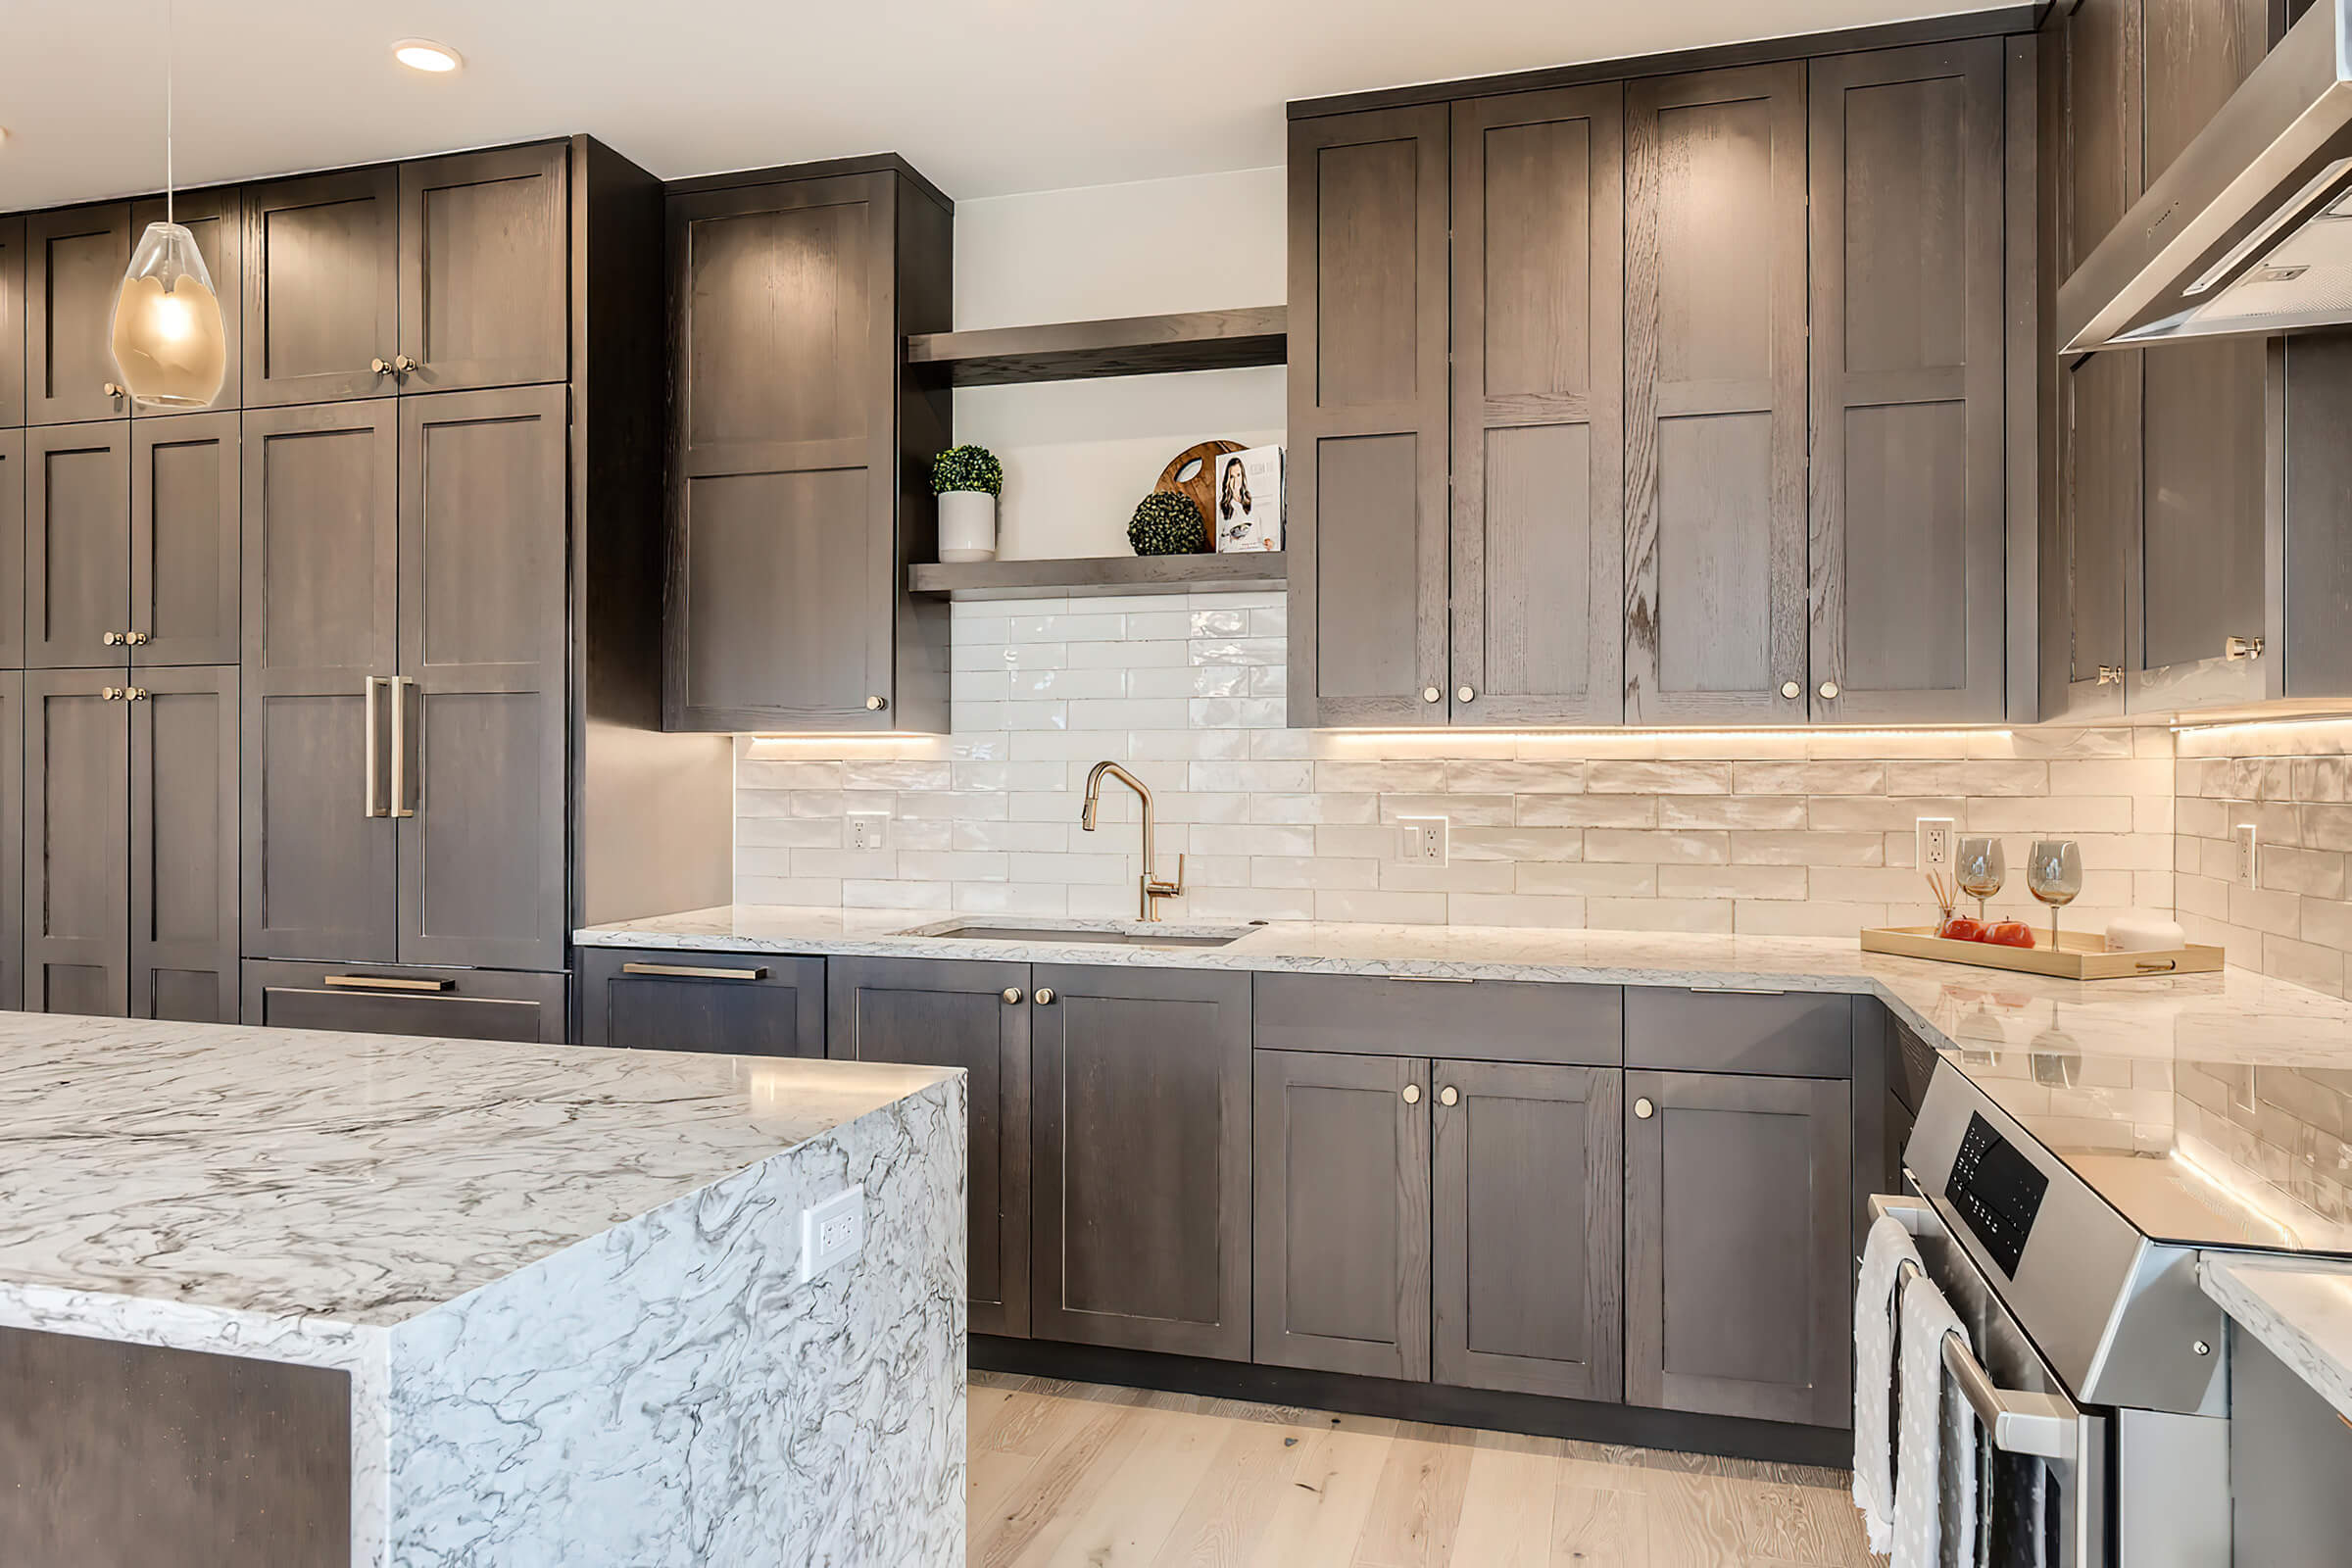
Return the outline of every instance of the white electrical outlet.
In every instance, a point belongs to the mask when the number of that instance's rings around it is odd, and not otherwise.
[[[1410,863],[1442,865],[1446,863],[1448,855],[1447,832],[1449,819],[1444,816],[1398,817],[1402,838],[1401,858]]]
[[[1956,824],[1954,818],[1921,817],[1916,819],[1916,837],[1915,852],[1916,869],[1923,871],[1949,871],[1953,868],[1955,851],[1954,838]]]
[[[811,1279],[860,1251],[864,1235],[863,1190],[855,1187],[802,1212],[802,1278]]]
[[[887,848],[888,839],[887,825],[890,817],[882,813],[848,813],[847,818],[848,847],[854,852],[878,852]]]
[[[2255,823],[2237,824],[2234,830],[2235,857],[2233,872],[2236,883],[2250,888],[2257,885],[2258,869],[2258,833]]]

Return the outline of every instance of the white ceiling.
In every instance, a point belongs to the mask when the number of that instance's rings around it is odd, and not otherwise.
[[[895,149],[958,198],[1268,166],[1283,161],[1283,103],[1293,98],[1862,24],[1973,8],[1968,0],[177,0],[179,179],[189,185],[588,130],[663,177]],[[152,189],[162,184],[163,0],[0,0],[0,211]],[[461,74],[430,78],[395,65],[388,46],[399,36],[435,37],[466,55]]]

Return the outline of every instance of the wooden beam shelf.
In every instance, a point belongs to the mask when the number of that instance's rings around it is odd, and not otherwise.
[[[999,385],[1282,365],[1287,362],[1287,306],[1250,308],[908,336],[906,349],[909,366],[933,368],[955,386]]]
[[[914,564],[909,567],[909,591],[959,601],[1095,597],[1168,592],[1262,592],[1288,589],[1286,556],[1281,551],[1171,556],[1092,558]]]

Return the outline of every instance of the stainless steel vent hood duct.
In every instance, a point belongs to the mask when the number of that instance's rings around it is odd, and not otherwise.
[[[2264,335],[2290,329],[2352,322],[2352,0],[2318,0],[2060,288],[2057,324],[2068,355],[2207,337]]]

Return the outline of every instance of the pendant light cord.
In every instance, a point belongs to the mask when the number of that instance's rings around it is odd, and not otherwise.
[[[167,52],[166,69],[167,165],[167,224],[175,222],[174,200],[172,69],[174,8],[173,0],[165,0]]]

